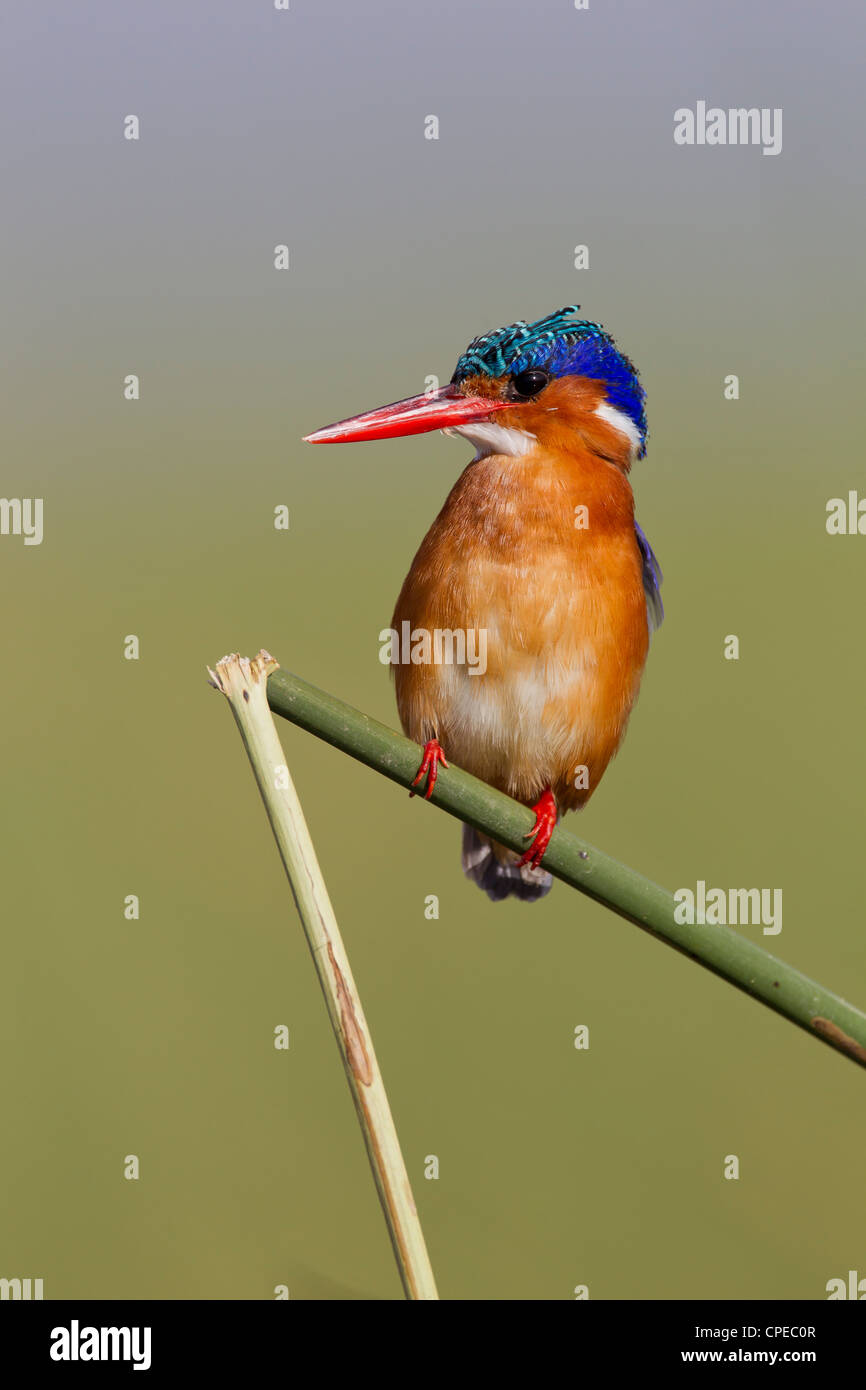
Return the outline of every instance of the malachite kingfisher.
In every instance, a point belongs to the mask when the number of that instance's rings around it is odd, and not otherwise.
[[[448,385],[330,425],[305,438],[314,443],[374,440],[438,430],[467,438],[476,449],[419,548],[397,600],[391,630],[410,639],[393,663],[402,729],[425,749],[416,780],[430,797],[445,757],[533,809],[536,821],[522,856],[464,825],[463,869],[492,899],[537,900],[549,890],[553,878],[540,865],[559,814],[585,805],[623,738],[646,660],[650,636],[663,620],[658,561],[635,519],[629,469],[647,450],[646,396],[635,368],[600,324],[575,317],[580,306],[568,306],[535,322],[521,321],[476,337],[460,357]]]

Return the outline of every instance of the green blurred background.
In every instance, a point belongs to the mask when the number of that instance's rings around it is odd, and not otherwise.
[[[861,918],[865,539],[825,534],[826,501],[859,486],[864,186],[855,150],[864,16],[854,4],[613,5],[334,3],[80,4],[12,7],[0,73],[4,144],[3,495],[45,498],[44,544],[0,537],[6,629],[4,962],[0,983],[3,1130],[0,1277],[43,1277],[46,1298],[254,1298],[398,1298],[401,1291],[339,1059],[271,836],[227,706],[206,684],[205,664],[266,645],[286,667],[394,726],[397,716],[377,640],[416,547],[469,453],[441,437],[310,451],[299,436],[329,421],[444,381],[475,333],[577,301],[636,360],[649,394],[650,450],[633,475],[639,515],[665,570],[666,623],[657,637],[624,749],[574,830],[662,884],[782,887],[784,931],[761,944],[855,1002],[866,1002]],[[457,824],[282,722],[281,732],[365,1002],[443,1298],[566,1299],[583,1283],[593,1298],[824,1298],[827,1279],[865,1270],[862,1075],[845,1059],[562,884],[539,906],[493,905],[461,876]],[[784,108],[784,150],[675,147],[672,112],[697,102]],[[141,401],[123,401],[123,377],[140,374]],[[141,118],[140,142],[121,138],[127,113]],[[273,246],[286,242],[291,270],[273,270]],[[726,634],[740,636],[740,661],[722,659]],[[122,659],[126,634],[140,637],[140,661]],[[275,1025],[290,1027],[290,1051],[274,1051]],[[726,374],[739,374],[740,400],[723,399]],[[123,918],[129,893],[141,895],[140,921]],[[577,243],[590,246],[590,269],[572,268]],[[279,503],[292,512],[287,534],[271,524]],[[740,1181],[722,1179],[729,1153],[740,1157]],[[589,1051],[572,1047],[578,1023],[590,1026]],[[128,1153],[140,1156],[140,1180],[123,1179]],[[428,114],[440,118],[440,140],[423,139]],[[424,919],[429,893],[440,896],[440,919]],[[439,1180],[423,1178],[428,1154],[440,1158]]]

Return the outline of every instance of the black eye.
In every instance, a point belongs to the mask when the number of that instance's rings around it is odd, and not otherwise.
[[[528,399],[536,395],[546,386],[550,379],[550,374],[542,369],[527,369],[512,378],[511,384],[513,391],[519,398]]]

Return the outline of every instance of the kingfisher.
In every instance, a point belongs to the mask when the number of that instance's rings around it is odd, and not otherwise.
[[[578,318],[579,306],[572,304],[533,322],[522,320],[476,337],[459,357],[450,384],[332,424],[305,437],[308,443],[334,443],[392,438],[437,430],[467,439],[477,452],[461,474],[416,553],[396,603],[391,631],[418,637],[435,633],[476,635],[464,650],[420,643],[428,658],[393,662],[397,702],[403,731],[425,749],[413,784],[429,798],[448,759],[531,808],[536,818],[522,856],[464,824],[463,871],[493,900],[542,898],[553,884],[541,862],[559,816],[586,804],[622,740],[646,662],[651,634],[662,623],[661,570],[636,517],[629,470],[647,451],[645,392],[633,364],[599,323]],[[485,661],[469,660],[481,647],[477,637],[484,633]]]

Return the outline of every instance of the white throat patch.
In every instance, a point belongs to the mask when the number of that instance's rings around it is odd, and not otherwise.
[[[538,437],[526,431],[507,427],[490,422],[479,421],[462,426],[449,427],[442,432],[448,436],[458,435],[464,437],[476,446],[477,450],[474,461],[491,454],[514,456],[525,455],[532,452]]]

